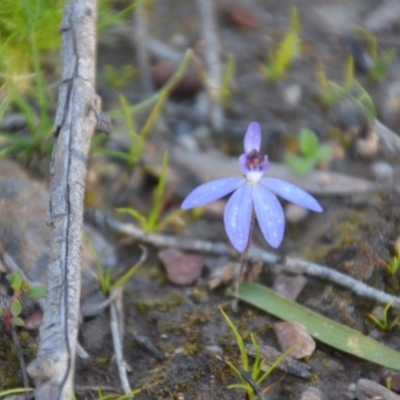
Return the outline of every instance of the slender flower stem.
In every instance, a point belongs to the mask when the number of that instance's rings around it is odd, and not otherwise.
[[[255,213],[253,208],[251,218],[249,234],[247,244],[241,256],[241,260],[235,274],[234,289],[234,298],[232,302],[232,308],[236,313],[238,302],[238,293],[240,284],[243,282],[244,277],[247,267],[248,258],[251,240],[252,233],[254,229],[255,219]]]

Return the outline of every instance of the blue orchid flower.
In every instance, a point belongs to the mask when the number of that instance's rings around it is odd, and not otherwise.
[[[254,211],[264,238],[273,248],[278,248],[283,239],[285,225],[285,221],[283,209],[276,196],[277,195],[295,204],[316,212],[323,212],[322,208],[315,198],[302,189],[281,179],[267,178],[262,177],[268,168],[268,157],[260,154],[261,138],[261,130],[259,123],[253,122],[248,127],[244,140],[244,153],[239,158],[239,166],[244,178],[224,178],[213,180],[199,186],[188,195],[181,206],[184,210],[205,205],[234,192],[227,203],[224,213],[224,223],[227,235],[235,249],[240,252],[244,251],[249,241],[250,230],[253,211]]]

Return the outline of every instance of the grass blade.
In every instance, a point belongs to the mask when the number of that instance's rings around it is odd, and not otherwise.
[[[304,307],[301,305],[283,297],[266,287],[258,284],[248,283],[243,283],[240,287],[238,295],[239,299],[281,319],[289,321],[293,321],[301,323],[314,338],[330,346],[355,356],[394,370],[400,370],[400,354],[394,350],[353,329],[329,319]]]

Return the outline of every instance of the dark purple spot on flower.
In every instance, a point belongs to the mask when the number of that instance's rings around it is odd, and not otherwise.
[[[260,154],[260,152],[254,149],[246,155],[246,164],[245,162],[246,167],[250,170],[260,170],[263,168],[265,161],[264,157]]]

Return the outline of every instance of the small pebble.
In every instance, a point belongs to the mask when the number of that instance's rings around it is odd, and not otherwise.
[[[314,387],[309,387],[306,391],[302,393],[301,400],[323,400],[324,398],[323,394],[320,391],[320,390]]]
[[[230,7],[226,12],[226,16],[228,21],[234,26],[240,29],[248,31],[253,31],[259,29],[259,23],[256,17],[253,13],[243,6],[236,5]]]
[[[196,140],[193,136],[187,134],[185,135],[180,135],[177,140],[178,144],[185,150],[189,151],[190,152],[195,152],[199,151],[199,147]]]
[[[205,346],[205,350],[211,353],[222,355],[223,353],[223,348],[217,345],[207,345],[209,346]]]
[[[357,155],[363,158],[370,158],[374,157],[377,153],[379,149],[379,142],[378,137],[376,133],[375,124],[371,124],[367,131],[366,138],[360,138],[356,140],[354,148]]]
[[[400,400],[400,396],[381,385],[376,382],[366,379],[359,379],[357,383],[357,387],[356,391],[358,400],[365,400],[373,398],[377,399],[392,400]]]
[[[392,185],[393,181],[393,175],[394,173],[393,168],[388,162],[380,161],[379,161],[372,163],[371,168],[373,175],[377,182],[379,182],[383,184]]]
[[[276,333],[282,352],[286,351],[293,346],[296,346],[290,354],[290,356],[296,359],[301,359],[305,357],[309,357],[314,351],[316,347],[316,344],[314,340],[309,334],[303,325],[297,322],[278,322],[273,325],[275,333]]]
[[[301,100],[302,96],[302,89],[300,85],[298,84],[292,84],[285,87],[282,92],[285,103],[289,106],[294,108],[298,106]]]
[[[383,123],[387,125],[392,129],[398,129],[400,121],[400,81],[396,80],[395,81],[391,81],[384,87],[382,96],[384,100],[381,102]]]
[[[183,286],[193,284],[200,278],[204,262],[203,258],[194,254],[186,254],[174,249],[166,249],[159,252],[158,256],[166,269],[168,280],[172,283]]]
[[[298,223],[303,220],[307,217],[309,213],[308,210],[303,207],[299,206],[295,204],[290,203],[286,205],[285,210],[285,216],[287,221],[294,224]]]
[[[299,295],[302,291],[307,281],[305,277],[301,275],[294,276],[283,274],[279,274],[275,280],[273,286],[273,290],[285,297],[292,300],[296,300]]]
[[[38,329],[41,325],[43,320],[43,313],[40,309],[24,319],[24,328],[26,329],[30,329],[34,330]]]
[[[356,389],[357,387],[355,383],[351,383],[348,387],[346,392],[345,393],[346,398],[350,400],[352,400],[356,399]]]

